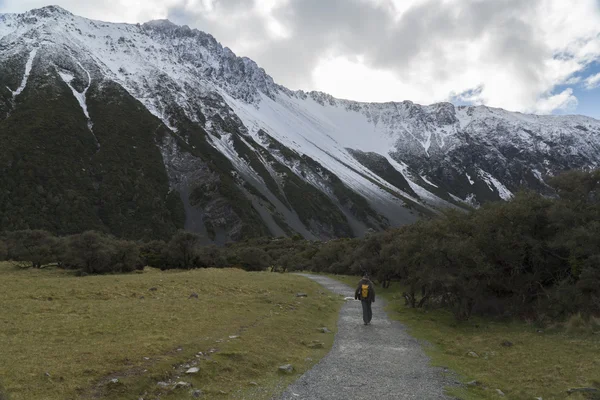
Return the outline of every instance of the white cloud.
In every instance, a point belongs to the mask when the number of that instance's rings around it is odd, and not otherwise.
[[[239,54],[251,57],[267,70],[276,81],[294,89],[321,90],[339,97],[369,101],[411,100],[426,103],[456,99],[519,111],[549,113],[558,110],[571,110],[578,104],[571,88],[555,94],[557,85],[578,85],[586,68],[600,57],[600,10],[597,0],[579,0],[575,2],[559,0],[225,0],[116,0],[109,2],[90,0],[53,0],[63,7],[79,15],[111,21],[137,22],[168,17],[178,23],[184,23],[210,33]],[[46,5],[47,0],[0,0],[0,12],[21,11]],[[584,86],[590,88],[600,85],[600,73],[584,80]]]
[[[600,86],[600,73],[596,73],[598,74],[592,75],[590,76],[585,79],[584,84],[587,89],[593,89],[599,86]]]
[[[571,112],[575,110],[578,104],[577,98],[573,95],[573,91],[570,87],[561,92],[560,94],[544,96],[536,103],[535,108],[529,111],[537,113],[546,114],[556,111]]]

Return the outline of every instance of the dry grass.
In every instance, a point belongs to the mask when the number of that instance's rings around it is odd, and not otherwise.
[[[200,374],[180,377],[204,392],[204,398],[247,398],[266,399],[283,390],[285,386],[322,357],[332,345],[333,336],[320,333],[317,328],[325,325],[334,331],[341,300],[323,291],[318,284],[298,276],[267,273],[248,273],[238,270],[199,270],[180,272],[164,272],[149,270],[141,274],[77,277],[60,270],[20,270],[7,263],[0,263],[0,380],[11,399],[76,399],[95,398],[118,399],[156,398],[190,398],[189,390],[162,393],[155,383],[174,378],[179,370],[174,367],[196,360],[200,369]],[[297,369],[295,376],[281,376],[277,371],[278,365],[292,363]],[[302,343],[314,340],[325,342],[325,349],[310,349]],[[208,352],[212,349],[218,350],[207,357],[194,357],[199,352]],[[307,292],[308,298],[296,298],[296,292]],[[118,385],[110,383],[111,378],[119,379]],[[197,292],[198,299],[188,297]]]
[[[475,319],[459,324],[451,314],[443,311],[425,311],[406,308],[400,294],[402,288],[393,285],[389,290],[378,288],[377,293],[388,300],[388,311],[391,317],[399,320],[408,326],[412,335],[431,344],[426,349],[434,365],[447,367],[459,374],[464,382],[478,381],[480,386],[470,386],[451,391],[452,395],[464,400],[479,399],[519,399],[532,400],[540,396],[543,400],[583,399],[578,395],[567,396],[566,390],[575,387],[600,387],[600,325],[597,320],[586,321],[579,317],[574,317],[563,327],[544,329],[520,322],[501,322],[483,319]],[[352,285],[356,284],[357,277],[333,277]],[[507,397],[501,397],[496,393],[496,389],[503,391]],[[479,357],[475,358],[467,356],[469,352],[475,352]],[[501,345],[507,340],[513,345],[509,347]]]

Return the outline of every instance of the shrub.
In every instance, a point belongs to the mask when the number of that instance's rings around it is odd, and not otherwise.
[[[137,270],[143,270],[144,264],[140,255],[140,248],[138,244],[131,241],[119,240],[115,240],[110,243],[112,248],[111,251],[111,272],[131,272]]]
[[[4,240],[0,239],[0,261],[6,261],[8,258],[8,248],[6,243]]]
[[[98,233],[93,231],[87,231],[87,232],[69,237],[67,247],[66,263],[72,267],[82,269],[83,272],[90,274],[100,274],[113,272],[111,263],[112,249],[110,245],[110,241],[105,237]]]
[[[259,248],[253,247],[245,248],[238,251],[235,257],[237,260],[237,264],[241,265],[242,269],[246,271],[263,271],[270,266],[271,259],[267,253],[263,250]]]
[[[140,247],[140,254],[142,263],[146,266],[163,269],[167,269],[168,265],[166,251],[166,242],[159,240],[154,240],[149,242],[143,243]]]
[[[205,268],[222,268],[227,266],[227,262],[224,250],[214,245],[200,247],[197,251],[196,258],[196,263],[198,267]]]
[[[30,263],[33,268],[40,268],[44,265],[55,261],[56,257],[55,250],[56,238],[46,231],[40,230],[22,230],[8,233],[6,239],[7,246],[5,256],[15,261],[25,262]]]
[[[167,262],[170,267],[175,268],[191,269],[198,267],[198,250],[201,241],[201,237],[195,233],[183,231],[178,231],[172,238],[167,245],[165,254],[167,258]]]

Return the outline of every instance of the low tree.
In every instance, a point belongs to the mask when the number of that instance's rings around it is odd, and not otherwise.
[[[131,272],[137,270],[143,270],[144,264],[140,255],[140,248],[138,244],[132,241],[120,240],[113,240],[111,244],[111,268],[112,272]]]
[[[81,234],[75,235],[68,238],[66,263],[75,268],[80,268],[84,272],[91,274],[99,273],[100,274],[112,272],[111,259],[112,254],[109,240],[97,232],[93,231],[88,231]]]
[[[7,261],[8,257],[8,248],[6,243],[4,239],[0,238],[0,261]]]
[[[166,251],[168,263],[172,267],[177,268],[190,269],[198,267],[197,263],[198,251],[201,241],[201,237],[195,233],[184,231],[178,231],[172,238],[167,245]]]
[[[168,269],[167,245],[165,241],[159,240],[152,240],[152,241],[144,243],[140,246],[140,255],[142,264],[150,267],[163,269]]]
[[[54,246],[56,242],[56,238],[48,232],[43,230],[22,230],[9,233],[7,236],[7,254],[12,260],[29,263],[31,267],[40,268],[44,265],[55,261]]]
[[[214,245],[200,247],[197,251],[197,265],[202,268],[222,268],[228,265],[224,253],[222,249]]]
[[[236,256],[238,263],[244,270],[249,271],[263,271],[269,267],[272,260],[268,254],[263,250],[259,248],[255,247],[249,247],[241,249],[237,252]]]

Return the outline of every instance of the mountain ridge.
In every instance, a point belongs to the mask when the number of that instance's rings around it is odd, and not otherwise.
[[[421,215],[431,215],[446,207],[468,208],[493,200],[509,200],[513,192],[524,187],[551,194],[543,178],[570,168],[596,168],[600,159],[600,121],[581,116],[544,116],[523,114],[482,106],[455,106],[449,102],[423,106],[410,102],[366,103],[340,99],[321,92],[292,91],[276,83],[254,60],[236,55],[209,34],[161,19],[143,24],[118,24],[84,19],[54,5],[20,14],[0,14],[0,131],[20,129],[32,137],[39,137],[39,129],[29,129],[29,121],[16,121],[20,113],[39,106],[41,91],[54,91],[47,97],[49,106],[84,124],[78,130],[90,141],[91,165],[108,156],[106,148],[112,149],[111,161],[140,185],[147,184],[148,170],[163,175],[146,195],[148,202],[159,208],[165,232],[156,227],[139,236],[157,237],[182,227],[202,233],[217,242],[264,235],[300,235],[310,239],[361,235],[368,231],[414,222]],[[85,178],[94,190],[86,192],[101,228],[113,232],[120,215],[135,227],[137,223],[123,213],[137,214],[136,193],[127,189],[101,194],[104,182],[110,181],[104,166]],[[0,136],[6,151],[0,151],[0,162],[11,159],[4,171],[10,178],[5,184],[9,191],[19,186],[18,176],[27,173],[15,166],[20,162],[33,167],[27,157],[32,148],[10,135]],[[121,114],[118,122],[104,109],[114,104],[131,111],[152,134],[136,128],[129,115]],[[142,145],[151,157],[134,165],[129,162]],[[0,218],[5,218],[12,200],[0,200]],[[47,183],[33,172],[33,185],[45,191]],[[119,128],[119,135],[137,134],[127,139],[105,130],[107,125]],[[42,226],[32,221],[25,223],[11,222],[8,227]],[[30,118],[41,126],[49,116]],[[58,180],[57,191],[71,183]],[[24,187],[22,197],[35,196]],[[132,148],[114,147],[116,141]],[[109,214],[102,209],[112,203]],[[68,233],[73,229],[51,229]],[[135,229],[126,234],[136,237]]]

